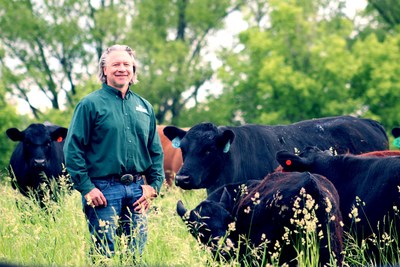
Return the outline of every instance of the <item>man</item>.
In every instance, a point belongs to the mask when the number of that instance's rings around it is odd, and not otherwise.
[[[74,187],[82,194],[84,210],[89,226],[89,230],[96,245],[95,249],[107,256],[114,254],[116,237],[124,235],[128,238],[129,248],[134,252],[136,248],[141,255],[147,239],[147,221],[146,212],[149,207],[151,200],[155,198],[159,192],[164,179],[162,146],[156,128],[156,121],[153,108],[150,103],[130,90],[130,86],[138,82],[136,64],[134,52],[130,47],[123,45],[112,45],[102,55],[99,62],[99,77],[102,83],[102,88],[84,97],[76,106],[65,141],[64,152],[66,160],[66,167],[74,183]],[[146,184],[143,176],[146,176]]]

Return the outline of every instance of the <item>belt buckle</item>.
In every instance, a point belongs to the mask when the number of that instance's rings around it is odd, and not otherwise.
[[[134,182],[134,176],[131,174],[125,174],[123,175],[122,175],[120,179],[122,184],[127,185],[128,185]]]

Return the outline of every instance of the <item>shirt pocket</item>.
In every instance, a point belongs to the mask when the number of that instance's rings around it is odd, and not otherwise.
[[[149,136],[150,126],[150,121],[151,123],[150,117],[151,116],[146,113],[140,112],[136,112],[138,113],[136,117],[136,130],[139,136],[140,136],[146,140],[147,140]]]

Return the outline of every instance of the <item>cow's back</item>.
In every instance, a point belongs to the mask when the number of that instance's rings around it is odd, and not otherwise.
[[[343,247],[343,228],[339,225],[342,220],[342,215],[339,208],[339,195],[333,184],[323,176],[315,174],[294,172],[292,173],[272,173],[268,175],[256,186],[240,199],[239,203],[236,208],[236,234],[241,234],[245,235],[250,233],[250,239],[258,244],[262,243],[263,239],[263,234],[273,244],[280,243],[285,250],[280,259],[284,262],[288,263],[296,257],[297,252],[290,246],[286,247],[284,244],[284,238],[286,234],[295,236],[298,231],[304,230],[311,225],[313,215],[318,222],[315,230],[323,232],[323,238],[319,240],[319,259],[323,265],[329,263],[333,253],[336,257],[338,266],[341,266],[343,258],[341,254]],[[311,218],[307,219],[305,213],[302,215],[306,208]],[[301,201],[296,204],[296,199],[302,199]]]
[[[273,126],[276,137],[279,141],[279,149],[286,150],[296,148],[300,151],[308,146],[316,146],[323,150],[333,149],[339,154],[351,153],[352,154],[359,154],[372,151],[384,150],[389,148],[387,135],[382,125],[375,121],[370,119],[358,118],[350,116],[340,116],[336,117],[330,117],[318,119],[307,120],[288,125],[280,126]]]
[[[306,147],[311,146],[315,146],[323,150],[333,149],[339,154],[350,153],[355,154],[359,154],[372,151],[388,149],[388,138],[382,126],[373,120],[356,118],[349,116],[340,116],[309,120],[287,125],[256,125],[252,124],[236,127],[219,127],[222,129],[231,129],[235,134],[235,140],[231,146],[231,162],[226,164],[225,172],[220,178],[218,186],[233,182],[243,182],[252,179],[263,179],[264,176],[274,171],[279,165],[275,156],[277,151],[283,150],[294,151],[300,151]]]

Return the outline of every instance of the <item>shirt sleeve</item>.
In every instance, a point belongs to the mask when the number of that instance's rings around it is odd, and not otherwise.
[[[148,170],[147,169],[145,173],[148,184],[154,188],[159,193],[162,185],[165,178],[163,162],[164,160],[164,156],[160,139],[156,127],[156,120],[153,111],[151,122],[151,128],[149,134],[149,139],[148,148],[152,161],[152,163]]]
[[[88,106],[81,102],[76,107],[68,131],[64,146],[64,152],[66,168],[74,184],[74,188],[84,196],[96,186],[92,183],[88,174],[85,157],[85,146],[89,143],[90,129],[90,112]]]

